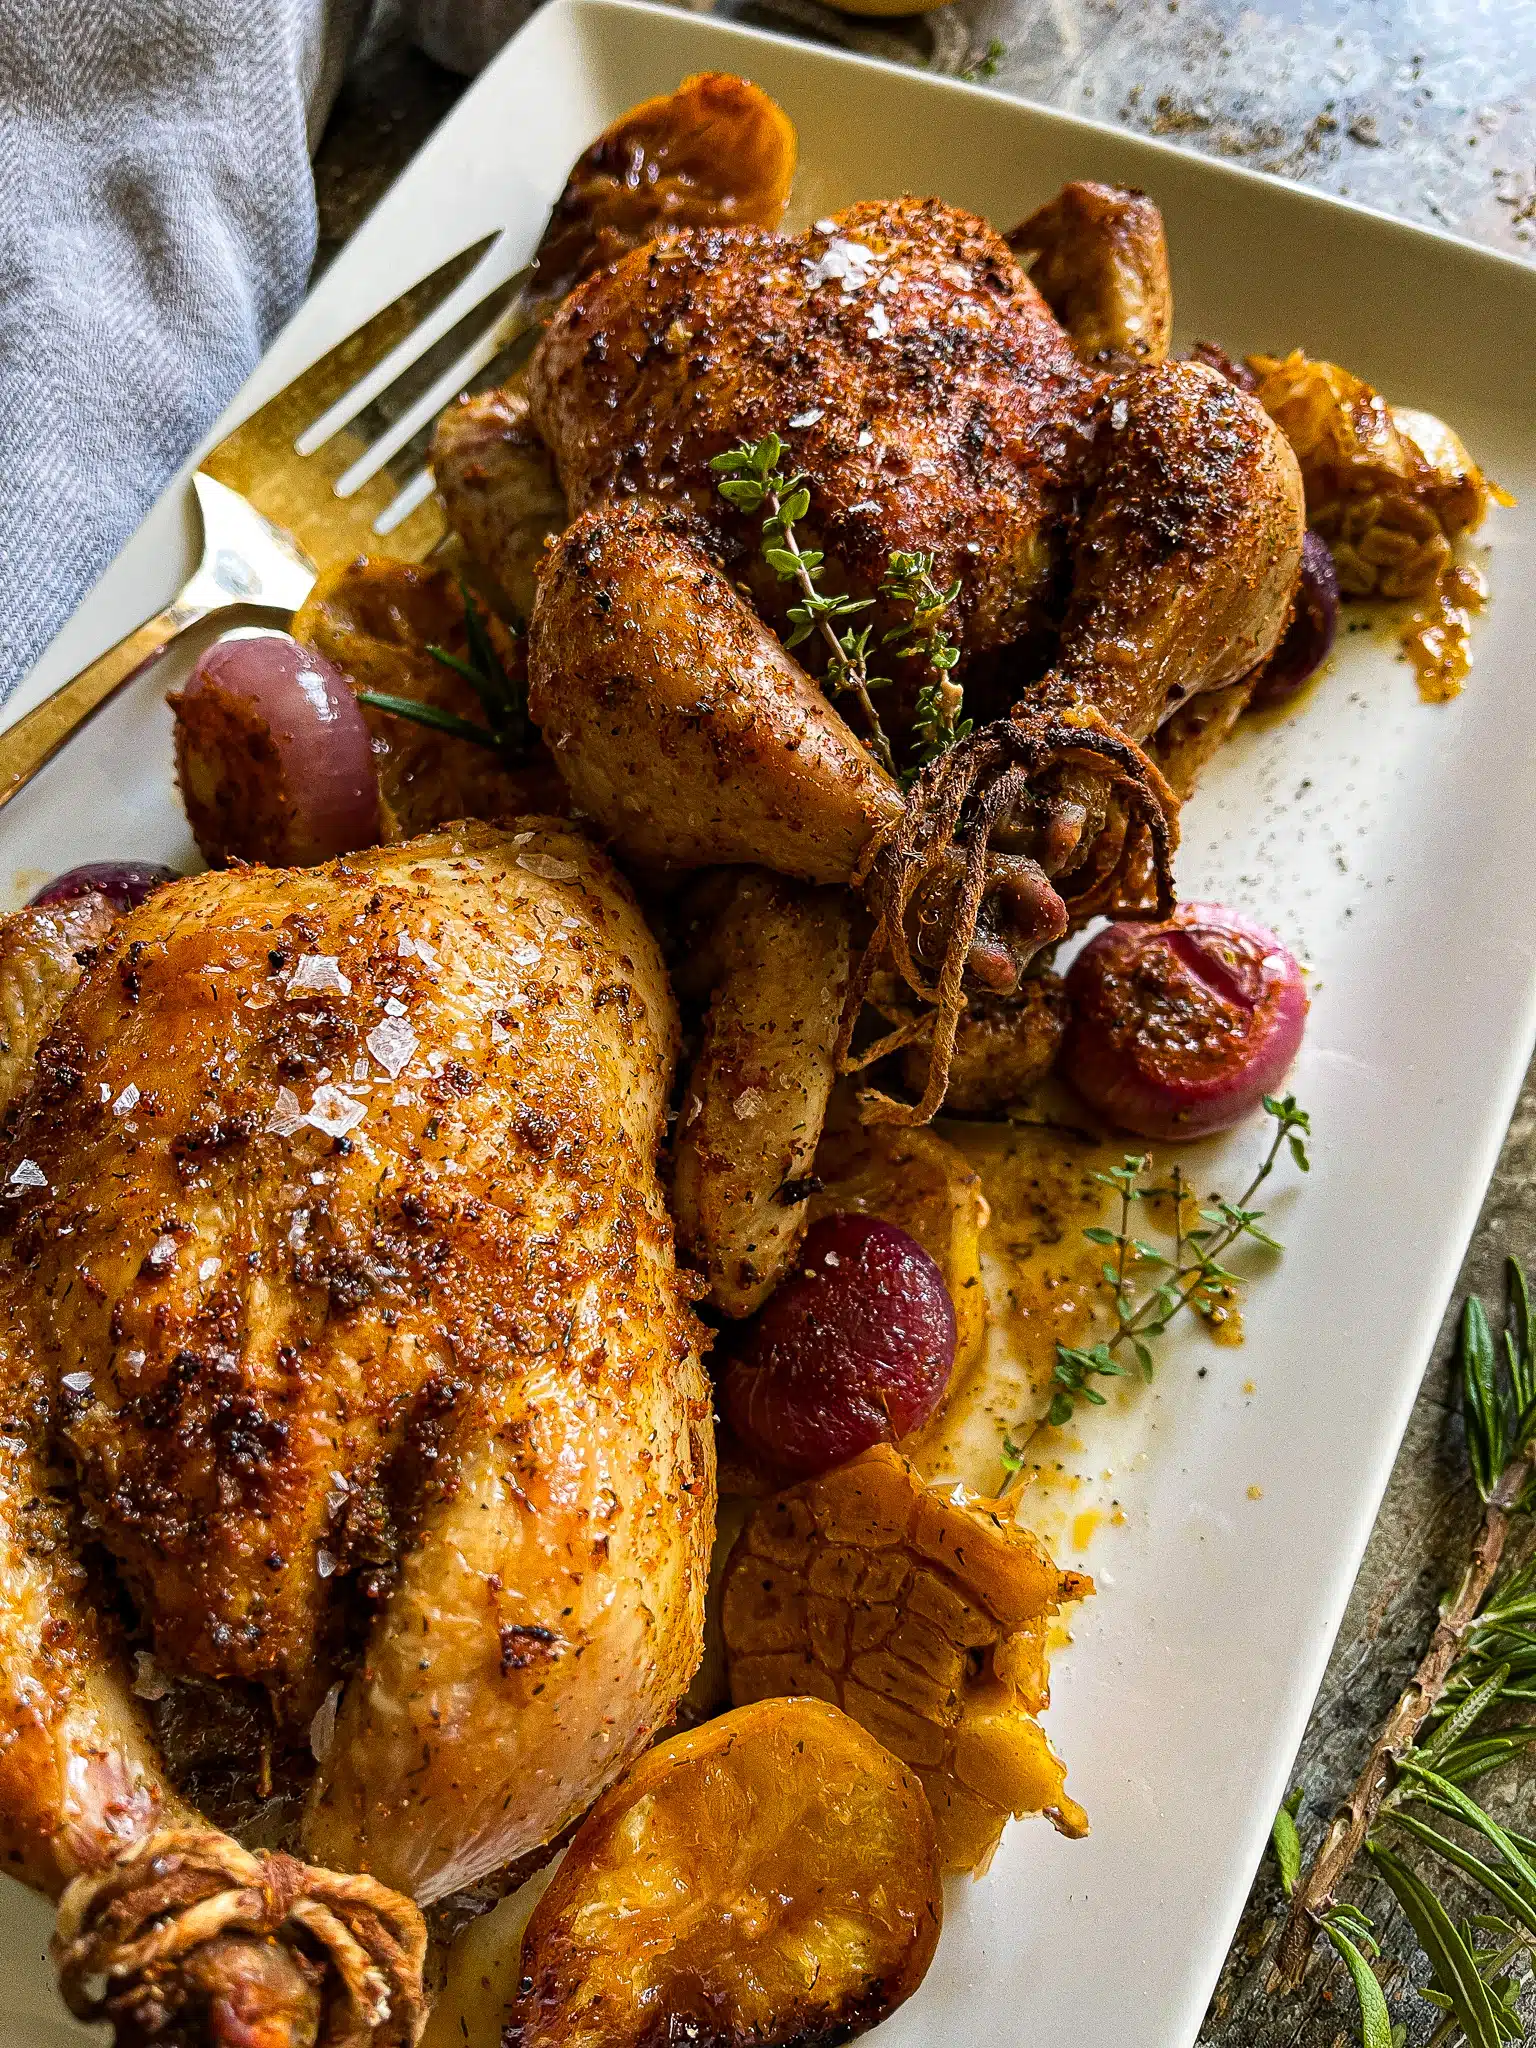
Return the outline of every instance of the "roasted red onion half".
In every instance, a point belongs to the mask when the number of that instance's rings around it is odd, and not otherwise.
[[[938,1265],[914,1237],[891,1223],[852,1212],[822,1218],[807,1232],[795,1267],[742,1333],[723,1379],[722,1398],[726,1418],[746,1449],[797,1475],[819,1474],[874,1444],[902,1438],[928,1418],[944,1393],[954,1364],[957,1331],[954,1309]]]
[[[284,866],[308,866],[376,842],[379,831],[379,796],[368,728],[347,679],[329,661],[284,634],[226,637],[202,654],[185,689],[173,699],[178,777],[189,821],[203,857],[216,867],[233,858]]]
[[[178,878],[177,871],[163,864],[128,861],[97,861],[79,864],[58,875],[29,899],[31,906],[49,906],[72,902],[90,893],[101,894],[120,912],[136,908],[156,889]]]
[[[1341,593],[1331,552],[1321,536],[1309,530],[1304,537],[1300,576],[1291,621],[1276,650],[1264,666],[1249,701],[1250,710],[1276,710],[1291,700],[1326,661],[1336,638]]]
[[[1190,903],[1162,925],[1115,924],[1097,935],[1076,959],[1065,980],[1073,1011],[1060,1068],[1093,1108],[1110,1122],[1142,1137],[1162,1140],[1195,1138],[1233,1126],[1277,1089],[1300,1047],[1308,1004],[1300,966],[1274,933],[1250,918],[1214,904]]]

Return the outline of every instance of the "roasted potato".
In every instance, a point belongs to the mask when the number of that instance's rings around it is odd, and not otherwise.
[[[773,1290],[804,1230],[811,1169],[834,1077],[834,1048],[849,972],[850,924],[846,891],[814,889],[759,871],[745,873],[713,939],[722,970],[705,1022],[702,1045],[684,1090],[674,1153],[673,1209],[681,1245],[705,1273],[712,1303],[732,1318],[751,1314]]]
[[[1091,1579],[1061,1570],[1000,1502],[958,1500],[924,1483],[914,1465],[882,1445],[829,1473],[762,1502],[751,1512],[732,1555],[723,1585],[722,1622],[732,1699],[737,1705],[778,1696],[810,1695],[841,1706],[914,1770],[933,1804],[944,1868],[979,1872],[987,1865],[1008,1817],[1044,1811],[1064,1835],[1085,1834],[1087,1817],[1065,1791],[1063,1768],[1034,1717],[1048,1704],[1046,1632],[1060,1606],[1093,1591]]]
[[[408,698],[483,726],[486,716],[470,684],[428,651],[435,646],[463,660],[468,652],[463,591],[448,570],[371,557],[363,557],[320,580],[294,620],[293,636],[328,657],[359,690]],[[569,807],[563,784],[538,739],[530,740],[523,767],[508,769],[491,749],[405,718],[364,706],[364,716],[372,732],[388,841],[402,840],[465,816],[492,819],[535,813],[562,813]],[[481,609],[493,647],[516,687],[524,672],[524,644]]]
[[[954,1304],[957,1330],[953,1380],[957,1380],[979,1353],[985,1337],[987,1308],[980,1267],[979,1240],[989,1214],[978,1176],[955,1148],[928,1129],[861,1125],[841,1112],[815,1152],[815,1174],[820,1185],[809,1201],[808,1220],[845,1211],[879,1217],[910,1232],[938,1264]]]
[[[596,1804],[532,1916],[523,1941],[520,1984],[502,2036],[507,2048],[655,2048],[665,2040],[718,2048],[828,2047],[872,2026],[917,1990],[932,1958],[941,1925],[941,1885],[933,1816],[916,1777],[844,1713],[816,1699],[772,1699],[739,1710],[653,1748]]]
[[[1257,378],[1256,396],[1290,441],[1302,469],[1309,524],[1328,541],[1345,596],[1418,597],[1428,593],[1451,565],[1453,538],[1481,523],[1491,495],[1489,485],[1452,429],[1430,414],[1390,406],[1370,385],[1334,363],[1312,360],[1297,349],[1285,357],[1253,356],[1248,365]]]

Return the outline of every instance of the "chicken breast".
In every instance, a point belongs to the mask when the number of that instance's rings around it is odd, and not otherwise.
[[[309,871],[229,870],[166,888],[116,928],[46,1041],[6,1159],[4,1314],[15,1390],[44,1388],[87,1527],[110,1558],[164,1678],[243,1688],[269,1701],[273,1746],[324,1751],[302,1831],[312,1861],[372,1874],[427,1900],[537,1847],[582,1811],[669,1715],[699,1656],[715,1482],[705,1382],[653,1167],[677,1038],[660,956],[629,894],[600,853],[558,820],[523,820],[514,832],[471,824]],[[63,1544],[52,1575],[79,1573]]]

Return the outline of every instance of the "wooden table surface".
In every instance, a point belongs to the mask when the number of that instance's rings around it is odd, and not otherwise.
[[[1536,0],[966,0],[933,14],[877,24],[839,15],[814,0],[724,5],[720,12],[953,73],[983,62],[994,86],[1341,194],[1536,260]],[[1448,1398],[1447,1364],[1454,1314],[1469,1288],[1497,1301],[1505,1256],[1536,1261],[1536,1068],[1532,1069],[1499,1162],[1298,1759],[1293,1781],[1307,1789],[1300,1822],[1309,1841],[1363,1758],[1373,1732],[1425,1644],[1441,1592],[1460,1569],[1476,1506]],[[462,82],[412,50],[385,21],[371,36],[344,89],[317,155],[322,264],[347,236],[462,90]],[[1340,1966],[1320,1957],[1297,1998],[1277,2007],[1263,1995],[1263,1951],[1280,1898],[1269,1860],[1261,1869],[1200,2038],[1207,2048],[1331,2048],[1353,2038],[1353,1997]],[[1409,2045],[1428,2041],[1437,2016],[1408,1987],[1428,1974],[1402,1933],[1381,1892],[1359,1884],[1351,1895],[1394,1929],[1382,1975]],[[1511,1791],[1530,1817],[1533,1780]],[[1536,1997],[1526,2000],[1527,2038],[1536,2040]]]

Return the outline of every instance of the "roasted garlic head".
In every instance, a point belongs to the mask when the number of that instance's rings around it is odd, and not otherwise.
[[[1092,1591],[1090,1579],[1058,1569],[1033,1536],[998,1502],[956,1499],[925,1483],[911,1464],[888,1446],[878,1446],[832,1471],[762,1502],[746,1522],[726,1572],[722,1616],[732,1700],[737,1705],[778,1695],[808,1694],[838,1704],[913,1769],[933,1805],[944,1868],[979,1871],[988,1862],[1009,1815],[1045,1812],[1061,1832],[1078,1837],[1087,1831],[1086,1815],[1064,1792],[1065,1772],[1035,1718],[1048,1703],[1046,1633],[1059,1607]]]

